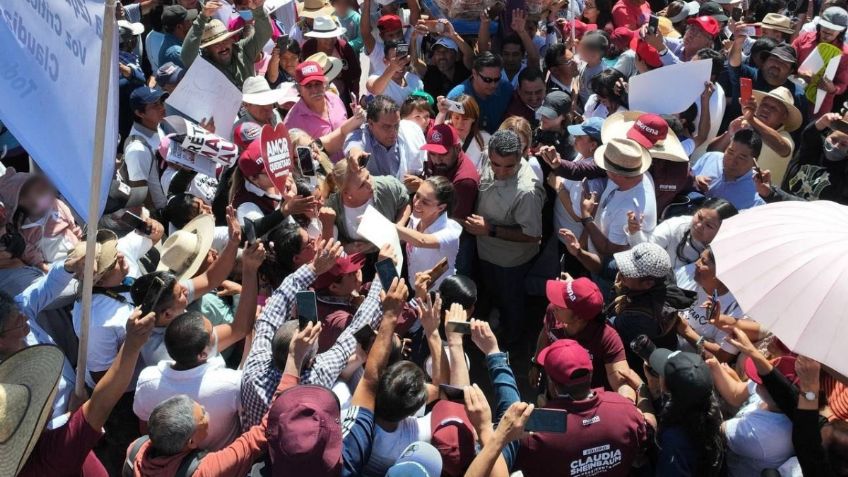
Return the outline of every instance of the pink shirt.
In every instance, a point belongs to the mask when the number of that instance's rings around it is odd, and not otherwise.
[[[307,107],[306,103],[302,99],[297,102],[288,113],[284,120],[284,124],[290,129],[295,128],[303,130],[307,133],[314,139],[318,138],[340,128],[342,124],[347,118],[347,113],[343,101],[335,94],[327,91],[325,98],[327,103],[329,120],[325,117],[316,113]],[[331,156],[331,160],[335,163],[343,157],[343,152],[339,151]]]

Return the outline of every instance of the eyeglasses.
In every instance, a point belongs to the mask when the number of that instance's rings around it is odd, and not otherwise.
[[[491,78],[483,75],[478,72],[477,74],[481,80],[488,84],[494,83],[499,81],[500,77]]]

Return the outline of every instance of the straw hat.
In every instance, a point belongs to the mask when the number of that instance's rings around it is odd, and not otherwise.
[[[335,57],[331,57],[322,52],[318,52],[308,57],[305,61],[310,61],[318,63],[322,68],[327,82],[331,82],[338,77],[343,68],[344,62],[340,59]]]
[[[38,439],[51,412],[53,400],[57,391],[57,384],[63,368],[64,355],[58,347],[51,345],[36,345],[22,349],[0,363],[0,456],[0,477],[11,477],[17,475],[26,462]]]
[[[681,37],[680,32],[675,29],[672,22],[669,18],[665,17],[658,17],[658,27],[659,31],[663,37],[672,38],[676,39]]]
[[[784,129],[788,132],[792,132],[799,128],[803,121],[800,110],[794,104],[794,99],[788,88],[781,86],[771,90],[767,93],[762,91],[754,90],[753,95],[759,105],[766,96],[779,100],[786,107],[788,114],[784,124]]]
[[[277,89],[272,90],[264,76],[252,76],[245,79],[242,88],[242,100],[244,103],[261,106],[274,104],[282,99],[284,91]]]
[[[105,274],[113,269],[118,259],[118,237],[112,230],[106,229],[99,229],[96,236],[95,257],[95,270],[93,280],[95,285]],[[69,256],[84,256],[86,249],[86,239],[84,238],[78,242],[74,249],[70,252]]]
[[[334,12],[334,8],[324,0],[305,0],[302,2],[297,2],[297,9],[299,16],[313,19],[319,16],[329,16]]]
[[[768,13],[763,19],[760,24],[762,28],[766,28],[788,34],[794,34],[794,31],[791,26],[791,19],[787,16],[775,13]]]
[[[319,15],[314,18],[312,30],[304,34],[305,37],[316,38],[336,38],[346,33],[346,28],[340,26],[328,15]]]
[[[613,114],[604,121],[601,132],[602,142],[606,143],[615,138],[625,138],[630,130],[635,124],[637,119],[645,113],[637,111],[628,111]],[[667,160],[677,162],[688,162],[689,158],[679,140],[673,132],[669,130],[666,135],[665,139],[657,141],[652,147],[648,148],[649,155],[654,158]]]
[[[161,247],[161,258],[158,270],[169,270],[175,274],[179,280],[187,279],[194,276],[205,259],[212,245],[215,225],[213,216],[209,214],[201,214],[193,219],[181,229],[170,235]]]
[[[228,28],[219,19],[211,19],[204,27],[204,28],[201,40],[200,48],[204,48],[211,45],[221,42],[241,32],[243,28],[239,28],[229,32]]]
[[[635,177],[641,175],[649,169],[652,163],[652,159],[647,150],[636,142],[630,139],[618,138],[612,138],[610,141],[597,148],[594,154],[594,160],[597,165],[608,172],[612,172],[618,175],[628,177]]]

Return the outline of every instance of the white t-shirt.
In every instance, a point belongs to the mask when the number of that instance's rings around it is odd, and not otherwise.
[[[145,139],[148,147],[143,146],[139,141],[130,141],[124,151],[124,159],[130,181],[146,181],[148,186],[148,194],[153,202],[154,206],[158,209],[164,208],[167,202],[167,198],[161,185],[158,167],[153,151],[157,151],[160,141],[159,134],[146,128],[138,123],[134,123],[128,136],[139,136]]]
[[[480,134],[482,141],[482,147],[476,139],[472,139],[469,144],[467,149],[464,152],[474,165],[478,172],[478,174],[482,174],[488,160],[488,153],[487,148],[489,140],[491,136],[489,133],[481,130],[479,134]]]
[[[365,213],[366,208],[373,203],[373,198],[361,206],[353,208],[344,205],[345,221],[345,227],[349,237],[354,240],[362,240],[362,237],[357,232],[361,216]]]
[[[698,287],[696,299],[688,309],[682,311],[682,315],[697,334],[709,341],[720,345],[722,350],[734,355],[738,354],[739,350],[727,341],[728,334],[710,323],[706,315],[707,310],[701,306],[707,301],[708,296],[702,287]],[[734,296],[729,292],[718,296],[722,314],[740,319],[744,318],[742,311]],[[695,348],[682,337],[678,337],[679,347],[685,351],[696,352]]]
[[[657,225],[653,231],[649,232],[643,230],[634,234],[627,234],[628,242],[632,247],[643,242],[650,242],[658,245],[665,249],[672,261],[672,269],[677,270],[696,261],[706,246],[690,237],[684,245],[680,246],[686,232],[691,229],[692,217],[687,215],[669,218]]]
[[[431,436],[431,418],[429,414],[422,417],[408,417],[399,423],[397,429],[393,432],[384,431],[378,424],[375,428],[370,458],[363,469],[362,475],[366,477],[383,477],[387,471],[396,461],[408,445],[418,441],[430,442]]]
[[[654,188],[650,174],[646,172],[642,178],[642,182],[626,191],[620,191],[613,181],[609,180],[600,200],[595,219],[597,226],[610,242],[617,245],[628,245],[626,228],[628,219],[626,214],[630,211],[635,211],[636,206],[633,199],[637,201],[643,215],[642,230],[648,232],[654,229],[657,221],[656,202]],[[590,239],[590,251],[594,253],[598,251]]]
[[[369,60],[369,75],[380,75],[385,71],[384,56],[384,44],[381,40],[377,39],[371,52],[367,55]]]
[[[448,270],[432,284],[430,288],[437,288],[445,278],[455,274],[455,262],[459,247],[459,240],[463,229],[461,225],[448,217],[447,213],[443,213],[429,226],[421,233],[434,235],[439,243],[438,248],[425,248],[415,247],[407,243],[406,248],[408,263],[408,283],[415,283],[415,274],[430,269],[438,263],[442,258],[447,257],[448,261]],[[410,220],[410,228],[416,229],[420,221],[413,216]]]
[[[554,200],[554,225],[556,230],[563,228],[570,230],[579,238],[583,231],[583,225],[572,218],[557,195]],[[573,213],[579,217],[581,213],[581,206],[583,190],[581,181],[564,180],[564,188],[570,197]],[[600,196],[604,190],[606,185],[606,179],[597,179],[587,180],[587,185],[590,191],[594,191]],[[584,158],[579,155],[572,161],[575,163],[593,162],[593,158]],[[562,237],[558,238],[563,241]]]
[[[392,80],[389,81],[386,87],[381,94],[389,97],[399,105],[402,105],[408,96],[414,91],[423,89],[423,82],[415,73],[407,72],[404,76],[406,86],[401,85]],[[380,75],[370,75],[368,79],[373,80],[379,79]]]
[[[204,406],[209,415],[209,426],[207,438],[199,444],[200,448],[212,450],[219,450],[233,441],[240,434],[239,419],[241,371],[227,369],[222,358],[218,356],[208,362],[192,369],[177,371],[172,368],[173,361],[161,361],[157,365],[144,368],[139,375],[133,406],[133,410],[140,420],[147,421],[154,408],[164,400],[178,394],[185,394]]]

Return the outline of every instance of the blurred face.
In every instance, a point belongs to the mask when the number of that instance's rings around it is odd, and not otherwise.
[[[577,318],[571,310],[553,305],[551,305],[551,310],[557,322],[562,325],[567,336],[574,336],[586,328],[587,322]]]
[[[323,52],[329,56],[332,52],[337,42],[337,38],[316,38],[316,44],[318,52]]]
[[[266,105],[256,105],[247,103],[243,103],[245,110],[260,124],[271,124],[273,118],[274,104]]]
[[[776,87],[782,85],[786,81],[792,70],[792,65],[773,56],[768,56],[763,65],[761,71],[766,82],[770,85]]]
[[[634,177],[624,176],[611,171],[607,171],[608,179],[618,186],[621,190],[628,190],[633,187],[642,182],[642,174]]]
[[[382,113],[377,121],[368,121],[369,128],[372,134],[383,146],[388,147],[394,145],[397,141],[400,119],[400,113],[396,111],[391,113]]]
[[[24,191],[19,198],[19,207],[23,208],[29,215],[35,218],[42,216],[52,209],[56,199],[56,193],[48,182],[41,175],[33,179],[24,187]]]
[[[262,190],[269,195],[279,196],[279,192],[267,174],[264,170],[261,172],[253,176],[247,178],[247,180]]]
[[[821,43],[832,43],[836,41],[839,34],[838,31],[826,28],[819,26],[819,39]]]
[[[390,41],[403,42],[403,30],[393,30],[395,31],[384,32],[380,31],[380,35],[384,42]]]
[[[187,298],[187,290],[177,280],[172,290],[173,296],[173,300],[170,306],[161,313],[156,313],[156,327],[165,327],[179,315],[185,312],[186,306],[188,305]]]
[[[524,56],[524,55],[520,46],[514,43],[504,44],[502,50],[502,57],[504,68],[510,71],[517,71],[521,66],[521,62]]]
[[[775,41],[779,42],[783,41],[784,34],[781,32],[764,26],[760,28],[762,37],[770,38],[775,40]]]
[[[189,442],[189,448],[198,448],[201,442],[202,442],[208,437],[209,420],[209,416],[205,408],[201,405],[195,402],[194,410],[193,414],[196,425],[196,429]]]
[[[517,172],[520,160],[520,156],[502,156],[493,151],[490,151],[490,166],[494,174],[494,178],[497,180],[505,180],[514,176]]]
[[[490,96],[496,92],[501,75],[501,69],[497,67],[484,67],[480,73],[476,70],[473,70],[472,75],[472,86],[476,94],[484,98]]]
[[[591,23],[595,23],[597,19],[599,14],[599,10],[596,5],[595,0],[587,0],[584,4],[583,17]]]
[[[370,174],[368,170],[363,168],[356,174],[348,174],[344,189],[344,204],[350,207],[358,207],[370,200],[373,195],[373,189]]]
[[[767,96],[765,96],[759,104],[755,113],[755,117],[760,120],[773,129],[779,129],[784,123],[788,115],[788,111],[785,105],[780,101],[774,98]]]
[[[222,41],[206,47],[205,49],[210,55],[214,62],[223,65],[229,65],[232,59],[232,47],[236,40],[236,36],[234,36]]]
[[[704,244],[710,244],[715,237],[721,225],[721,220],[717,211],[710,209],[699,209],[693,216],[690,230],[692,238]]]
[[[559,115],[553,118],[549,118],[545,116],[541,116],[540,122],[540,126],[542,130],[547,131],[561,131],[563,128],[563,123],[565,120],[565,116]]]
[[[334,283],[330,285],[329,290],[333,295],[340,296],[350,296],[355,291],[360,289],[362,285],[362,269],[343,275]]]
[[[296,68],[299,63],[299,59],[297,55],[289,51],[284,51],[281,56],[281,66],[285,72],[289,75],[293,77],[295,76]]]
[[[417,109],[414,109],[408,116],[404,118],[413,122],[417,124],[421,128],[423,132],[426,132],[430,122],[431,117],[429,111]]]
[[[454,50],[440,45],[433,48],[432,57],[432,61],[439,70],[443,72],[449,72],[453,70],[457,61],[457,52]]]
[[[652,277],[626,277],[619,273],[618,276],[618,283],[626,289],[634,291],[642,291],[651,289],[656,283]]]
[[[413,198],[413,214],[417,219],[421,219],[425,221],[431,221],[438,217],[445,209],[446,205],[439,203],[435,195],[435,192],[430,184],[425,181],[419,187]]]
[[[530,108],[535,110],[541,106],[546,92],[544,81],[541,78],[534,81],[521,81],[519,86],[518,93],[520,98]]]
[[[707,48],[712,46],[713,40],[703,29],[696,25],[689,25],[687,28],[683,38],[684,49],[692,54],[703,48]]]
[[[574,136],[574,147],[576,151],[580,153],[584,157],[592,157],[595,150],[598,146],[597,142],[587,135],[580,135],[578,136]]]
[[[736,179],[751,171],[754,164],[753,161],[754,157],[753,152],[748,145],[732,141],[725,151],[723,159],[724,175],[732,179]]]
[[[298,90],[303,100],[310,109],[317,110],[321,109],[325,100],[326,88],[326,83],[323,81],[316,81],[318,80],[307,83],[306,85],[298,86]]]
[[[710,253],[705,249],[701,254],[699,258],[695,263],[694,278],[697,283],[703,287],[712,287],[713,283],[716,278],[715,264]]]
[[[462,139],[466,138],[470,132],[474,123],[474,119],[469,117],[464,116],[457,113],[450,113],[450,123],[457,131]]]
[[[383,62],[387,66],[394,62],[397,58],[396,49],[393,48],[389,50],[388,54],[384,56]],[[406,68],[397,71],[392,75],[392,79],[399,84],[402,83],[403,78],[407,70]]]
[[[432,152],[428,152],[427,157],[431,167],[435,175],[446,176],[455,166],[458,159],[459,151],[458,147],[449,148],[445,154],[439,154]]]

